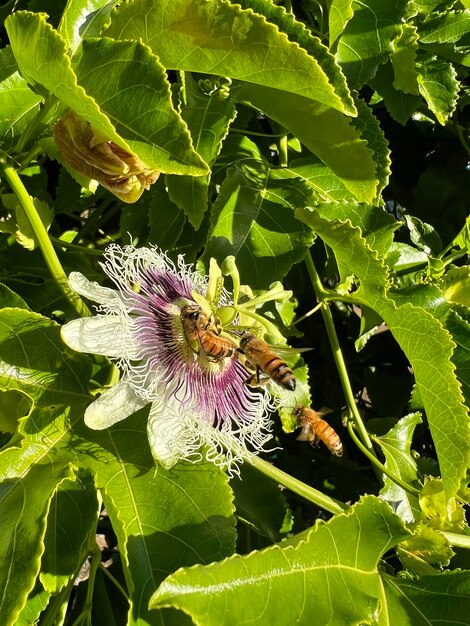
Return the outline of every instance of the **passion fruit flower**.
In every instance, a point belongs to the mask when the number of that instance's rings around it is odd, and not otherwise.
[[[270,438],[271,422],[269,418],[271,396],[267,390],[262,391],[245,384],[249,374],[235,353],[216,362],[196,352],[186,339],[181,320],[181,310],[186,305],[196,304],[207,291],[208,279],[179,257],[176,265],[156,248],[137,248],[112,245],[107,248],[102,267],[117,288],[111,289],[90,281],[81,273],[73,272],[68,279],[73,290],[99,304],[96,316],[74,320],[62,326],[62,338],[67,345],[76,351],[104,355],[113,360],[122,372],[121,380],[89,405],[85,413],[85,423],[92,429],[102,430],[126,418],[147,404],[151,404],[147,429],[150,446],[155,459],[168,469],[181,459],[198,461],[204,456],[218,465],[227,467],[230,472],[237,472],[238,465],[248,453],[248,447],[259,452]],[[232,303],[224,290],[220,299],[220,306],[228,306]]]

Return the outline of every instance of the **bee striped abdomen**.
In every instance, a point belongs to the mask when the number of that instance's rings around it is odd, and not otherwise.
[[[343,455],[343,446],[339,436],[336,432],[321,416],[321,415],[312,409],[299,406],[295,409],[294,414],[297,418],[299,426],[302,427],[302,431],[298,438],[300,440],[308,440],[312,446],[317,440],[322,441],[327,447],[331,453],[339,457]]]
[[[270,360],[265,364],[262,367],[263,372],[270,376],[273,380],[283,387],[294,392],[296,385],[295,377],[290,367],[275,354],[269,354]]]

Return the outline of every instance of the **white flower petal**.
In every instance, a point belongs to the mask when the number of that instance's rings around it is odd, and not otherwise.
[[[137,359],[139,355],[139,350],[130,337],[126,320],[121,316],[100,316],[83,318],[71,321],[62,326],[61,335],[63,340],[68,346],[76,351],[101,355],[118,358]]]
[[[90,428],[97,430],[101,430],[107,428],[120,421],[144,407],[144,406],[149,403],[137,396],[130,385],[125,379],[121,379],[117,384],[103,394],[92,403],[88,407],[85,412],[85,424]]]
[[[120,299],[117,291],[113,289],[101,286],[96,282],[89,281],[84,275],[79,272],[71,272],[68,278],[70,287],[75,291],[81,295],[84,296],[93,301],[102,304],[111,304]]]
[[[168,397],[165,401],[157,401],[153,403],[150,411],[147,428],[149,442],[153,457],[157,461],[167,469],[171,469],[175,464],[185,456],[184,452],[186,447],[186,442],[188,438],[188,429],[185,425],[185,419],[181,404],[172,402]],[[181,414],[178,413],[178,407],[180,408]]]

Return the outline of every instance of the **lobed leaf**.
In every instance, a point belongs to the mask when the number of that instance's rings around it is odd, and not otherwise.
[[[173,606],[189,614],[195,623],[207,626],[224,623],[228,626],[248,621],[253,624],[279,623],[279,616],[286,612],[285,599],[288,594],[290,620],[302,623],[329,624],[333,626],[346,623],[354,624],[371,620],[373,615],[383,611],[383,593],[377,565],[382,554],[409,535],[397,517],[393,515],[387,505],[371,497],[366,497],[344,514],[337,515],[327,523],[319,522],[309,531],[284,543],[243,557],[234,556],[221,563],[184,569],[167,578],[153,596],[151,602],[151,607]]]
[[[418,35],[416,27],[410,23],[405,23],[402,26],[401,34],[392,43],[393,52],[390,57],[390,61],[393,67],[394,75],[393,88],[407,94],[419,95],[418,79],[419,75],[416,66],[416,54],[418,47]]]
[[[465,623],[470,607],[470,572],[455,571],[431,576],[423,576],[419,581],[403,578],[394,578],[384,574],[384,589],[389,609],[390,623],[417,626],[428,626],[431,622],[455,624]]]
[[[419,26],[419,38],[422,43],[455,43],[470,31],[470,10],[463,10],[461,11],[449,11],[445,13],[437,15],[433,15]]]
[[[309,193],[299,181],[275,181],[270,179],[270,171],[266,164],[260,162],[257,170],[241,166],[230,169],[213,206],[211,229],[203,257],[204,263],[208,266],[209,258],[214,257],[220,264],[227,255],[235,255],[242,282],[248,284],[255,289],[268,288],[271,283],[284,277],[293,265],[301,260],[312,241],[311,231],[294,219],[294,209],[303,205]]]
[[[287,93],[260,86],[246,85],[240,87],[236,96],[237,100],[254,107],[289,130],[304,145],[331,169],[358,201],[372,201],[376,196],[378,183],[376,175],[376,166],[373,153],[351,119],[332,109],[311,101],[294,93]]]
[[[315,46],[319,59],[312,57],[295,42],[290,42],[275,24],[269,22],[264,16],[224,0],[216,0],[201,3],[197,0],[173,0],[170,12],[164,3],[156,3],[151,0],[136,0],[131,3],[122,4],[112,17],[111,27],[104,33],[116,39],[130,39],[141,40],[149,46],[167,68],[226,76],[296,94],[317,101],[342,112],[354,115],[355,111],[343,84],[338,95],[328,73],[334,72],[332,79],[340,85],[340,73],[333,63],[327,49],[316,42]]]
[[[74,579],[81,566],[85,560],[95,539],[96,527],[99,507],[95,488],[90,477],[84,475],[73,480],[65,480],[59,486],[51,502],[48,518],[48,523],[44,543],[44,553],[42,558],[40,580],[45,590],[56,595],[70,580]]]
[[[275,24],[280,30],[288,36],[289,40],[298,43],[313,58],[319,61],[322,69],[335,89],[335,93],[340,96],[348,110],[353,114],[356,110],[354,101],[347,85],[345,77],[333,56],[319,38],[313,35],[311,30],[306,27],[302,22],[296,19],[294,13],[286,10],[284,6],[275,4],[268,0],[241,0],[240,4],[245,9],[250,8],[257,13],[264,15],[269,22]]]
[[[123,422],[103,431],[91,431],[82,425],[78,425],[69,443],[82,467],[87,467],[93,472],[96,486],[102,490],[104,502],[117,536],[131,600],[129,624],[159,623],[160,617],[148,614],[147,605],[151,594],[165,576],[182,566],[210,562],[224,557],[233,552],[235,539],[232,496],[225,473],[210,462],[203,462],[193,465],[182,462],[170,470],[165,470],[160,466],[156,467],[150,453],[146,429],[147,423],[147,411],[141,411]]]
[[[401,23],[404,16],[408,0],[366,0],[362,2],[353,2],[354,15],[347,23],[339,40],[336,55],[336,59],[346,76],[350,87],[360,87],[375,75],[379,64],[386,62],[392,51],[392,41],[401,33]]]
[[[50,502],[56,488],[64,479],[73,477],[66,463],[54,463],[50,458],[44,457],[41,464],[30,464],[13,477],[11,463],[16,455],[16,450],[8,449],[0,454],[0,498],[0,516],[2,520],[2,532],[0,538],[0,613],[5,624],[14,624],[18,615],[26,603],[28,594],[34,586],[36,578],[39,572],[41,555],[44,549],[44,536],[46,528],[46,520]]]
[[[232,98],[220,88],[209,94],[205,94],[192,77],[188,74],[184,80],[185,102],[181,110],[181,116],[187,124],[191,134],[193,143],[197,151],[208,165],[212,166],[221,149],[222,143],[228,133],[229,127],[235,118],[236,112]],[[195,177],[184,176],[180,177],[168,176],[166,180],[169,197],[184,212],[192,226],[198,230],[208,206],[208,194],[211,175],[208,173],[203,176]]]
[[[429,53],[422,53],[419,57],[419,63],[418,67],[420,75],[419,80],[419,91],[426,101],[429,108],[435,115],[438,121],[441,125],[445,125],[449,118],[452,114],[456,107],[459,88],[456,71],[451,63],[441,58],[437,58]]]
[[[385,456],[385,467],[407,484],[419,488],[419,478],[416,463],[411,454],[411,443],[415,427],[422,422],[420,413],[413,413],[404,417],[385,435],[376,438]],[[419,502],[417,497],[409,493],[388,477],[384,475],[384,485],[380,492],[380,497],[389,502],[398,516],[406,522],[415,521],[419,515]]]
[[[70,56],[74,55],[84,39],[99,36],[104,27],[109,25],[111,11],[118,0],[75,0],[72,2],[67,2],[60,21],[58,32],[66,42]]]
[[[64,350],[59,335],[59,326],[50,320],[39,315],[23,309],[5,308],[0,313],[0,381],[4,389],[16,389],[25,393],[32,398],[39,407],[67,404],[70,400],[70,394],[82,394],[82,401],[86,396],[86,384],[91,370],[88,357]]]
[[[187,126],[173,107],[169,85],[165,71],[155,56],[141,42],[120,41],[104,38],[84,41],[78,60],[74,66],[78,81],[113,123],[118,133],[130,147],[130,151],[135,154],[149,167],[168,173],[199,175],[207,173],[208,169],[202,158],[194,151]]]
[[[11,47],[7,47],[0,50],[0,143],[3,149],[13,146],[15,141],[24,133],[28,125],[39,110],[39,104],[43,99],[40,95],[36,94],[29,88],[25,79],[19,73]]]

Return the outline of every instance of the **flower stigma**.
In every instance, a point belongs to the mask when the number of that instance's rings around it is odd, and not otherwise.
[[[89,405],[85,413],[85,423],[92,429],[106,429],[150,403],[147,431],[150,446],[154,459],[165,467],[170,468],[182,459],[194,462],[205,458],[228,470],[230,474],[239,472],[238,466],[249,454],[263,450],[271,435],[270,412],[275,408],[273,398],[268,389],[261,389],[245,384],[250,374],[240,358],[237,346],[223,329],[216,328],[214,310],[234,305],[225,289],[217,289],[218,302],[205,300],[211,279],[186,264],[181,255],[175,264],[156,247],[145,248],[123,247],[113,244],[107,248],[101,266],[116,288],[103,287],[74,271],[69,277],[70,287],[97,304],[97,315],[71,321],[62,327],[62,338],[67,345],[76,351],[108,356],[121,370],[121,380]],[[204,342],[195,330],[202,327]]]

